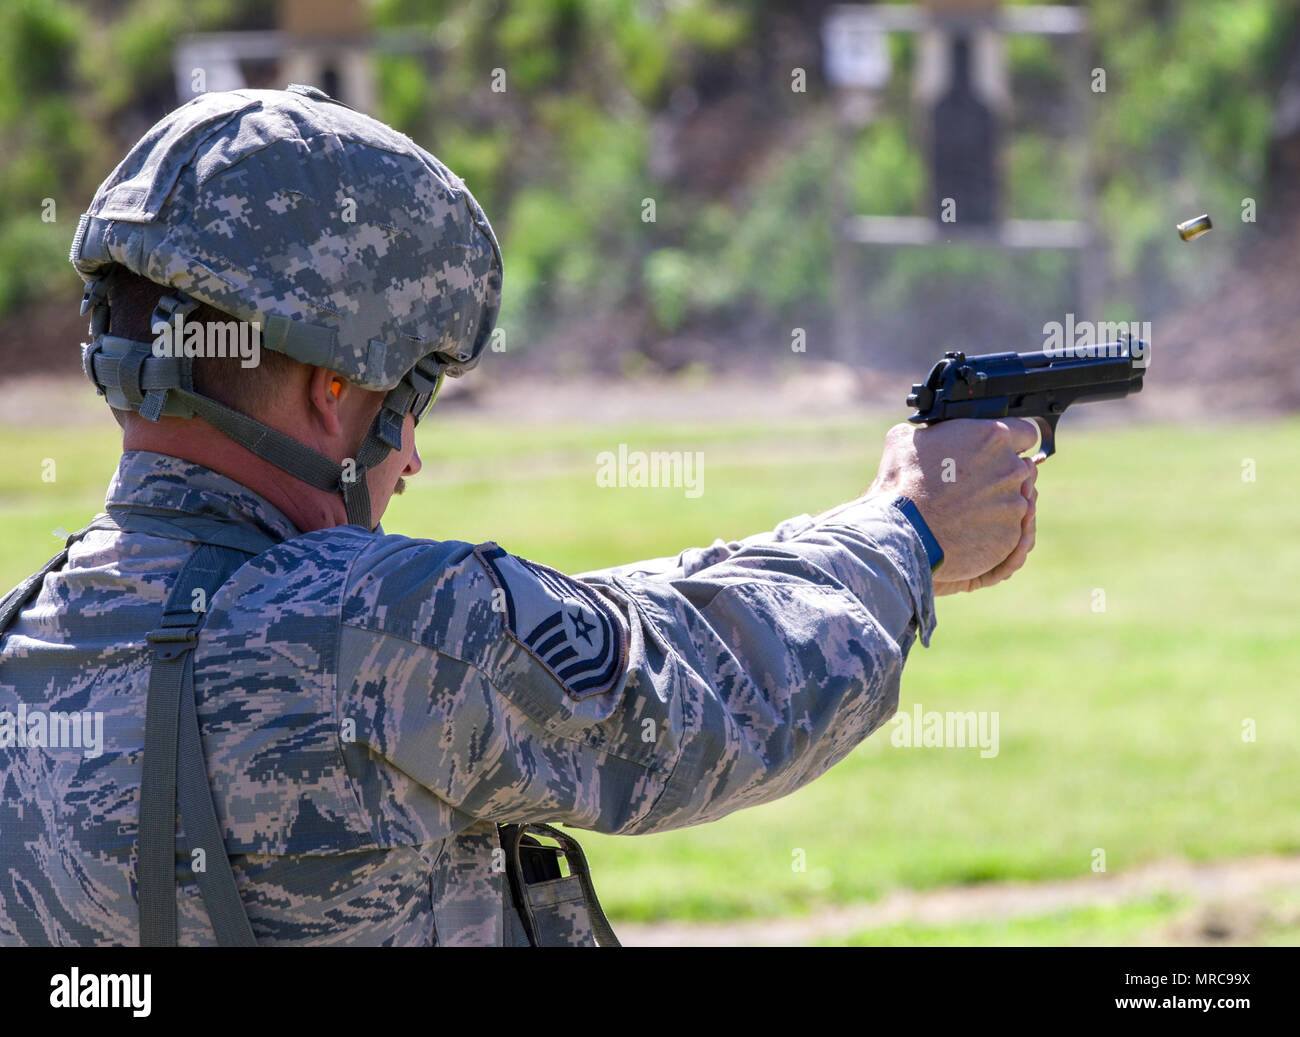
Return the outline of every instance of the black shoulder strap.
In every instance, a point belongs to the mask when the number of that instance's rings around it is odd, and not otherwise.
[[[220,946],[252,946],[256,941],[239,895],[216,816],[197,721],[192,656],[209,601],[225,581],[249,559],[244,551],[203,543],[187,559],[172,587],[158,628],[146,636],[155,653],[148,691],[137,872],[142,946],[175,946],[177,942],[175,840],[177,802],[200,889]],[[200,849],[200,861],[193,860]]]

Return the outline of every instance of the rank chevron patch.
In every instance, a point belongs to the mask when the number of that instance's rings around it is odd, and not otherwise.
[[[615,687],[627,663],[628,634],[624,619],[610,602],[584,583],[550,568],[512,555],[495,544],[475,549],[504,598],[506,624],[511,634],[558,679],[571,698],[579,699],[603,693]]]

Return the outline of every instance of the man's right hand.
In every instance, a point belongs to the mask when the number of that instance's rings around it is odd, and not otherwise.
[[[1034,422],[1010,417],[1002,420],[955,419],[924,428],[903,423],[889,429],[877,477],[869,492],[908,496],[914,502],[944,552],[944,560],[933,576],[936,596],[977,589],[1003,581],[1022,566],[1035,540],[1037,463],[1019,456],[1036,446],[1040,437]]]

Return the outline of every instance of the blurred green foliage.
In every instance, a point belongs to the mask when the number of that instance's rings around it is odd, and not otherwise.
[[[74,293],[79,283],[66,262],[76,224],[96,188],[147,125],[177,103],[173,91],[172,50],[179,33],[256,26],[266,11],[256,0],[138,0],[110,5],[53,0],[4,0],[0,10],[0,150],[0,319],[22,304],[49,294],[52,286],[66,285]]]
[[[72,101],[73,72],[78,46],[76,14],[65,5],[37,0],[14,0],[0,8],[0,63],[6,70],[0,84],[0,315],[19,301],[35,296],[50,279],[64,274],[70,231],[63,241],[50,229],[57,224],[60,187],[76,177],[85,153],[84,122]]]
[[[378,57],[379,115],[427,145],[468,182],[494,221],[506,256],[505,326],[520,349],[599,314],[627,315],[628,349],[702,323],[713,330],[814,325],[831,320],[834,178],[841,177],[853,212],[907,215],[926,211],[928,186],[910,97],[914,39],[896,34],[890,41],[894,72],[878,116],[862,131],[842,132],[820,69],[819,21],[773,0],[561,0],[545,4],[516,0],[379,0],[372,8],[376,29],[429,41],[428,48]],[[1173,222],[1207,210],[1234,222],[1244,198],[1263,198],[1269,123],[1286,46],[1297,19],[1295,0],[1091,0],[1092,43],[1085,63],[1072,62],[1061,43],[1029,35],[1006,40],[1014,108],[1004,159],[1008,215],[1030,218],[1078,218],[1070,185],[1085,171],[1066,105],[1070,78],[1105,70],[1106,91],[1086,94],[1099,218],[1110,249],[1109,314],[1147,318],[1133,307],[1170,304],[1226,267],[1233,255],[1171,246]],[[0,11],[0,239],[0,316],[70,277],[64,261],[76,219],[99,181],[149,122],[175,103],[170,59],[177,37],[187,32],[269,27],[274,8],[248,0],[126,0],[113,4],[48,0],[6,0]],[[908,314],[953,285],[1059,309],[1066,257],[1047,253],[1017,258],[957,249],[903,250],[867,262],[861,304],[874,315]],[[793,67],[807,67],[807,93],[791,90]],[[56,201],[58,217],[50,223],[45,199]]]

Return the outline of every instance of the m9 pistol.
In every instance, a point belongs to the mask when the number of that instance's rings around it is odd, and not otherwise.
[[[1140,391],[1149,358],[1149,346],[1140,340],[1128,339],[1119,342],[1026,353],[1004,352],[967,357],[963,352],[951,351],[933,367],[923,384],[914,384],[906,402],[917,410],[907,419],[914,424],[931,424],[957,418],[991,418],[1020,417],[1036,420],[1043,436],[1038,456],[1049,457],[1055,452],[1056,423],[1072,403],[1119,399]]]

